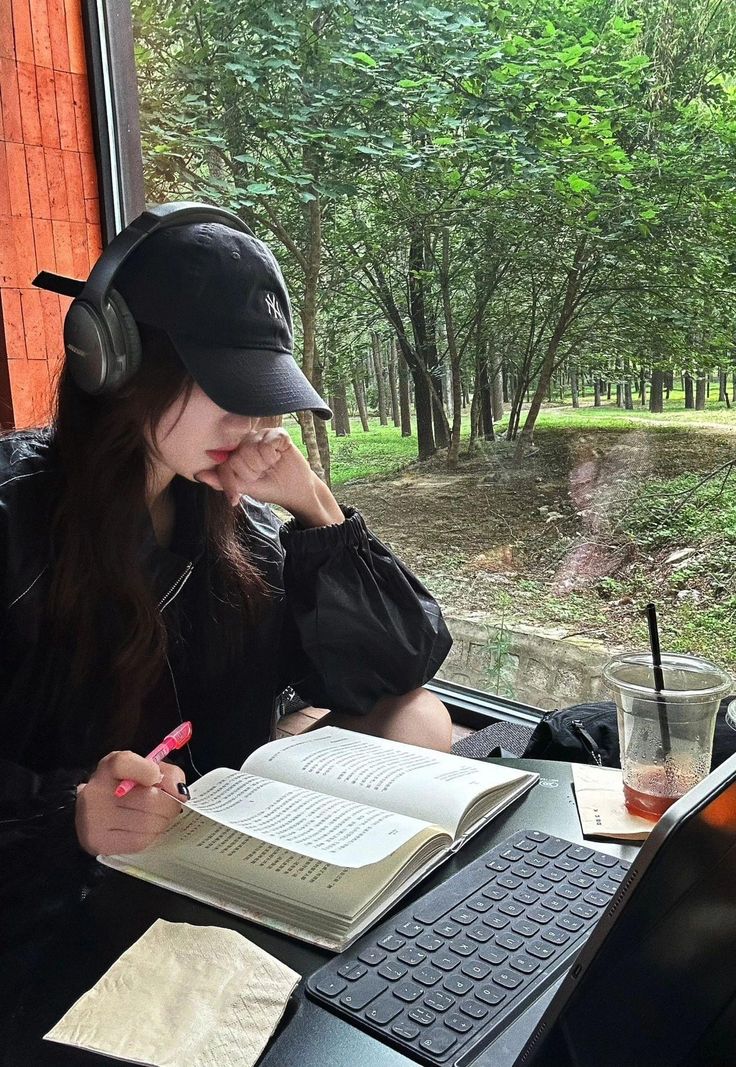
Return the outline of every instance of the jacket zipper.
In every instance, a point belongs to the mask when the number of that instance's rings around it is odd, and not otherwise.
[[[161,599],[158,604],[158,609],[163,610],[178,594],[181,590],[191,574],[195,565],[190,561],[187,565],[186,569],[179,575],[174,583],[165,595]]]
[[[603,765],[601,755],[599,749],[590,733],[585,729],[581,720],[577,719],[572,719],[571,724],[573,732],[577,734],[582,744],[595,764],[601,768]]]

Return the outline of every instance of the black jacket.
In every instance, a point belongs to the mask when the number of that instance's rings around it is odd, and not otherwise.
[[[437,605],[416,578],[367,530],[361,516],[348,508],[344,525],[301,530],[293,522],[283,527],[268,507],[244,500],[242,526],[247,543],[272,592],[257,627],[246,626],[236,605],[218,594],[216,571],[202,535],[202,507],[208,488],[176,478],[172,486],[176,499],[176,525],[170,549],[157,546],[151,526],[141,529],[141,559],[155,589],[168,632],[168,668],[148,704],[142,728],[123,745],[144,753],[155,746],[170,726],[189,718],[193,723],[193,740],[181,761],[189,780],[217,766],[239,766],[251,751],[269,739],[277,697],[288,686],[315,705],[349,713],[366,713],[381,696],[409,691],[432,677],[446,656],[451,642]],[[70,682],[69,670],[74,634],[65,648],[50,640],[42,622],[54,565],[50,529],[62,482],[51,434],[35,432],[0,439],[0,910],[8,917],[8,908],[52,879],[57,885],[78,893],[90,860],[77,846],[73,822],[76,785],[87,778],[104,751],[95,751],[92,726],[109,699],[104,662],[94,685],[81,689]],[[220,639],[222,622],[237,636],[236,649],[225,656]],[[64,894],[54,891],[50,898],[58,902]]]

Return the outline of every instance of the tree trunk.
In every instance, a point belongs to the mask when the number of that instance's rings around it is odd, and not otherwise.
[[[685,409],[694,409],[694,394],[693,379],[689,371],[686,371],[684,375],[684,401]]]
[[[479,432],[487,439],[494,440],[492,393],[489,384],[488,364],[486,355],[480,355],[477,362],[477,370],[476,374],[478,403],[478,424]]]
[[[594,407],[601,407],[601,381],[598,377],[594,377]]]
[[[316,440],[324,473],[324,480],[329,487],[331,484],[331,460],[329,439],[326,421],[318,417],[314,417],[313,422]],[[315,360],[313,383],[318,393],[323,394],[323,369],[320,360]]]
[[[576,364],[572,364],[570,368],[570,383],[572,407],[576,409],[580,407],[579,400],[578,373]]]
[[[402,437],[408,437],[412,435],[411,418],[411,413],[409,389],[409,368],[401,352],[398,352],[397,356],[399,387],[399,398],[401,433]]]
[[[706,391],[707,385],[705,377],[700,377],[696,379],[695,388],[695,410],[705,410],[706,402]]]
[[[646,396],[647,380],[645,372],[643,368],[640,372],[639,383],[639,393],[640,405],[645,408],[646,405]]]
[[[442,369],[436,366],[430,375],[431,380],[435,387],[435,391],[432,397],[432,409],[435,443],[438,448],[448,447],[450,436],[448,420],[440,399],[442,392]]]
[[[392,420],[395,427],[401,426],[397,376],[397,357],[395,341],[392,335],[388,340],[388,379],[390,390],[390,395]]]
[[[631,383],[628,379],[624,384],[624,406],[626,410],[633,410],[634,406]]]
[[[503,385],[502,362],[494,346],[490,345],[488,352],[488,371],[491,396],[492,415],[493,421],[500,421],[504,415],[504,390]]]
[[[362,428],[364,432],[369,432],[369,426],[366,403],[365,391],[363,381],[356,370],[352,376],[352,380],[353,388]]]
[[[663,413],[663,395],[664,375],[662,371],[658,369],[653,369],[651,377],[649,407],[649,411],[655,413]]]
[[[450,364],[452,410],[453,416],[448,450],[447,463],[448,469],[454,469],[457,465],[459,453],[462,413],[462,390],[460,368],[460,354],[458,350],[450,293],[450,276],[449,272],[450,244],[449,227],[443,227],[442,236],[442,256],[440,278],[440,286],[442,294],[444,318]]]
[[[308,232],[303,299],[301,314],[303,337],[303,353],[302,368],[306,376],[315,387],[316,347],[317,296],[321,258],[321,211],[319,197],[305,205],[305,218]],[[319,444],[314,420],[311,410],[297,414],[311,469],[324,481],[329,482],[329,462],[326,470]],[[329,441],[327,447],[329,455]]]
[[[436,452],[436,446],[434,438],[431,397],[427,381],[422,371],[417,371],[413,376],[415,391],[415,408],[417,423],[418,451],[418,457],[420,461],[429,460]]]
[[[376,331],[371,331],[372,357],[377,389],[379,419],[380,425],[384,426],[388,424],[386,405],[386,392],[383,361],[381,351],[380,338]]]
[[[347,436],[351,434],[351,430],[346,391],[346,385],[345,380],[341,378],[337,383],[334,390],[332,407],[334,412],[334,431],[337,437]]]
[[[728,408],[730,404],[728,394],[727,371],[719,370],[719,402],[724,402]]]

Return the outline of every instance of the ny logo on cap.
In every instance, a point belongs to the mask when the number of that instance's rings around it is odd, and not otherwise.
[[[275,294],[267,292],[265,296],[266,306],[270,315],[277,320],[285,321],[285,319],[277,298]]]

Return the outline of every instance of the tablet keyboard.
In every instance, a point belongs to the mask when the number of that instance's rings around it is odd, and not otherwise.
[[[418,1061],[433,1065],[455,1059],[476,1042],[484,1046],[544,988],[568,966],[606,908],[628,871],[629,863],[600,852],[536,831],[521,831],[506,840],[363,937],[310,978],[306,988],[315,999]]]

